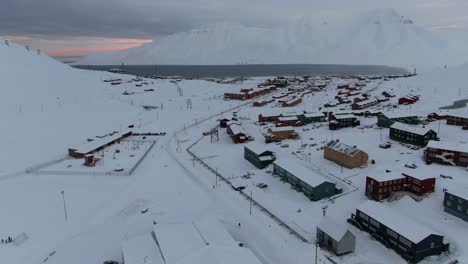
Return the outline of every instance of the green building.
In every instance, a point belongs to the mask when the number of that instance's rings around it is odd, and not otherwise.
[[[380,127],[388,128],[391,126],[396,122],[397,122],[414,125],[420,124],[420,120],[417,116],[409,115],[411,114],[391,113],[382,113],[378,116],[378,120],[377,125]]]
[[[249,161],[258,168],[261,169],[265,168],[276,160],[276,158],[273,152],[262,148],[261,146],[254,144],[251,143],[244,147],[244,158]]]
[[[305,124],[307,124],[319,122],[325,122],[326,120],[325,116],[321,113],[307,113],[309,114],[305,114],[299,115],[297,116],[299,120],[303,122]]]
[[[338,193],[341,193],[342,190],[336,188],[336,184],[323,176],[307,168],[297,160],[291,159],[281,159],[273,163],[274,171],[273,169],[273,174],[279,176],[284,181],[289,183],[293,189],[300,191],[312,201],[316,201],[333,196]]]
[[[395,122],[390,128],[390,139],[404,143],[412,144],[413,145],[422,147],[427,145],[430,140],[438,140],[437,133],[431,129],[418,126],[409,125],[398,122]]]

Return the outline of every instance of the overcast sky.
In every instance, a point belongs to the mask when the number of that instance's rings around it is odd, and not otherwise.
[[[468,27],[468,0],[462,0],[265,0],[102,0],[1,0],[0,17],[0,35],[48,52],[57,55],[74,55],[95,51],[129,48],[169,34],[185,31],[200,25],[224,21],[239,22],[247,25],[272,26],[283,23],[289,19],[302,16],[331,16],[338,17],[379,8],[393,8],[402,15],[411,18],[418,24],[429,29],[436,30],[462,29]]]

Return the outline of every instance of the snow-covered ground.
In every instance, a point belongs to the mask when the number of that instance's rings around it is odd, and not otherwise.
[[[0,244],[0,256],[4,263],[82,263],[99,264],[108,259],[122,260],[122,241],[152,232],[153,221],[164,222],[211,217],[219,220],[234,239],[243,243],[263,263],[311,263],[315,256],[315,245],[301,241],[257,207],[250,213],[248,201],[198,163],[192,161],[186,149],[202,137],[202,133],[216,126],[219,117],[230,117],[232,111],[222,112],[236,107],[244,129],[263,145],[262,132],[266,129],[255,124],[258,114],[285,110],[269,105],[255,109],[244,102],[223,100],[223,92],[253,87],[265,79],[257,78],[234,84],[221,84],[199,80],[182,80],[176,85],[172,80],[147,80],[148,85],[137,87],[130,77],[74,69],[16,46],[7,46],[0,43],[0,56],[7,59],[0,62],[1,80],[0,115],[4,125],[1,133],[0,206],[4,213],[0,219],[0,237],[27,235],[28,239],[22,245]],[[381,149],[376,145],[388,140],[388,129],[381,130],[373,127],[377,119],[361,117],[361,122],[366,128],[349,128],[332,132],[326,127],[305,126],[311,130],[298,129],[302,139],[287,141],[288,149],[274,144],[267,145],[281,158],[298,158],[306,166],[337,182],[345,194],[332,200],[310,201],[264,170],[259,170],[243,159],[243,145],[234,145],[224,129],[220,129],[220,141],[212,143],[207,136],[191,149],[222,174],[245,186],[262,205],[310,240],[314,239],[316,226],[322,218],[322,206],[328,205],[327,214],[343,224],[361,202],[366,201],[363,189],[365,177],[383,168],[402,169],[406,163],[416,163],[420,172],[437,177],[436,191],[419,203],[404,199],[391,203],[395,209],[445,235],[454,250],[449,256],[435,257],[422,263],[440,263],[451,258],[468,261],[468,246],[464,242],[468,233],[465,222],[442,212],[442,189],[468,184],[465,169],[433,164],[427,167],[421,159],[422,150],[413,150],[396,143],[389,149]],[[70,147],[85,143],[87,138],[125,129],[131,124],[143,132],[166,132],[130,177],[96,177],[91,174],[75,176],[24,173],[25,168],[63,157]],[[420,94],[422,99],[417,103],[394,111],[410,111],[419,115],[425,115],[451,103],[456,99],[468,98],[467,90],[463,89],[467,68],[462,66],[412,78],[381,83],[373,81],[365,89],[378,96],[384,89],[398,95],[389,103],[394,103],[399,95]],[[367,152],[377,163],[362,169],[347,170],[325,159],[319,147],[332,137],[357,146]],[[356,252],[336,259],[340,263],[405,263],[396,253],[390,251],[366,234],[351,228],[357,239]],[[334,101],[336,85],[345,81],[335,79],[326,90],[305,96],[303,103],[286,111],[316,111],[324,103]],[[430,124],[439,134],[441,141],[466,141],[466,131],[436,122]],[[112,85],[102,80],[117,77],[125,79],[121,85]],[[323,256],[330,253],[319,250],[320,263],[326,263]],[[256,187],[256,183],[266,183],[269,187],[263,190]],[[131,144],[128,150],[122,149],[120,159],[130,151]],[[440,174],[450,175],[454,179],[441,179]],[[241,178],[248,172],[254,175],[249,179]],[[301,148],[301,144],[317,144],[311,147]],[[142,106],[154,106],[150,111]],[[104,155],[113,160],[113,155]]]

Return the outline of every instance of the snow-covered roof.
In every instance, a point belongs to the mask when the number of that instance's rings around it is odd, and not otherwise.
[[[378,100],[374,99],[369,99],[371,100],[367,100],[356,103],[356,105],[363,106],[374,103],[378,103]]]
[[[378,202],[372,201],[367,201],[359,206],[357,209],[382,224],[391,229],[412,242],[416,244],[418,243],[432,234],[442,236],[421,223],[419,223],[403,214],[401,212],[391,208],[391,205],[385,205]]]
[[[388,173],[386,169],[382,169],[372,173],[373,174],[368,176],[380,182],[394,180],[405,178],[399,171],[394,171],[390,168],[388,171]]]
[[[418,116],[413,113],[412,113],[404,111],[390,111],[386,112],[381,113],[386,116],[386,117],[390,119],[399,118],[416,117]]]
[[[238,243],[232,237],[218,221],[210,219],[208,219],[201,221],[196,221],[181,223],[158,223],[152,227],[164,258],[168,264],[175,264],[179,261],[196,252],[202,250],[205,246],[226,247],[238,247]]]
[[[120,138],[125,134],[133,132],[129,130],[124,130],[124,131],[116,133],[110,136],[107,136],[103,138],[97,138],[92,141],[78,147],[73,148],[71,149],[75,149],[77,153],[84,153],[82,154],[88,153],[95,150],[96,149],[111,142]]]
[[[349,119],[356,118],[356,116],[351,114],[346,114],[342,115],[335,115],[333,116],[337,119]]]
[[[282,158],[274,162],[274,163],[292,174],[304,182],[312,187],[316,187],[325,182],[335,183],[330,180],[310,169],[306,167],[300,162],[298,160],[286,158]]]
[[[259,155],[267,151],[272,151],[268,149],[267,150],[266,146],[259,144],[254,141],[249,143],[248,144],[244,146],[249,149],[258,155]]]
[[[276,127],[270,128],[272,132],[277,132],[290,131],[292,131],[290,130],[295,131],[294,127],[290,126],[285,126],[287,127]]]
[[[348,145],[343,143],[338,140],[332,140],[326,144],[327,147],[331,149],[349,156],[354,156],[361,150],[357,148],[358,147]]]
[[[468,186],[455,186],[448,188],[447,192],[463,199],[468,201]]]
[[[423,127],[415,125],[410,125],[404,124],[400,122],[396,122],[389,128],[400,130],[409,132],[415,134],[423,136],[427,134],[428,132],[432,130],[431,128],[427,127]]]
[[[270,161],[275,159],[276,158],[272,155],[267,155],[269,156],[263,156],[259,157],[259,160],[264,161]]]
[[[241,126],[237,124],[231,124],[229,127],[234,135],[242,134],[246,134]]]
[[[185,257],[176,263],[174,264],[240,264],[238,263],[247,264],[262,264],[249,249],[241,247],[228,247],[208,246],[204,248]]]
[[[298,98],[293,98],[286,102],[286,104],[289,104],[294,103],[300,100],[302,100],[302,98],[300,97],[296,97]]]
[[[325,118],[325,116],[323,114],[319,113],[307,113],[309,114],[304,114],[305,117],[308,118],[322,117]]]
[[[288,116],[284,117],[280,117],[277,119],[281,122],[288,121],[298,121],[298,118],[295,116]]]
[[[123,252],[123,257],[126,264],[165,264],[162,258],[158,247],[151,234],[147,234],[142,236],[136,237],[129,240],[123,242],[122,248]]]
[[[410,168],[401,170],[401,173],[409,176],[416,179],[420,180],[424,180],[432,178],[435,178],[433,172],[430,170],[422,170],[417,168],[415,169],[408,169]]]
[[[468,153],[468,144],[464,143],[446,142],[436,141],[430,140],[427,146],[429,148],[430,148],[446,150],[450,151],[459,152]]]
[[[317,226],[317,227],[331,237],[336,241],[340,241],[346,233],[348,231],[348,227],[346,223],[347,222],[338,222],[333,219],[329,217],[324,217],[321,221]]]

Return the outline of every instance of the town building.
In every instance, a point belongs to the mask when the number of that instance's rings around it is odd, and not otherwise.
[[[239,124],[234,123],[232,124],[231,124],[227,127],[227,131],[231,138],[235,144],[244,143],[248,141],[249,139],[247,135]]]
[[[125,264],[139,264],[143,263],[160,264],[165,264],[158,247],[151,233],[149,233],[144,235],[136,237],[131,238],[123,241],[122,246],[123,260]]]
[[[102,138],[97,138],[90,142],[78,147],[69,148],[68,151],[69,156],[75,158],[84,158],[88,154],[93,154],[104,149],[105,148],[117,143],[131,136],[133,131],[124,131],[122,132],[114,132]]]
[[[416,263],[427,257],[435,255],[438,255],[449,250],[449,244],[444,244],[444,236],[432,230],[426,226],[410,218],[388,205],[373,201],[367,201],[359,206],[348,221],[363,231],[368,232],[375,239],[398,253],[402,258],[411,263]]]
[[[219,221],[210,219],[204,219],[200,220],[193,220],[186,222],[172,223],[157,223],[153,225],[153,234],[159,251],[164,261],[161,263],[174,264],[201,264],[212,263],[235,264],[241,263],[246,264],[262,264],[255,255],[242,243],[235,240]],[[156,262],[143,261],[144,256],[141,256],[143,260],[134,264],[153,263],[160,263]]]
[[[355,115],[347,114],[345,115],[331,115],[329,118],[330,122],[329,123],[329,129],[331,130],[335,130],[348,127],[352,127],[359,126],[360,122]]]
[[[422,147],[427,145],[430,140],[437,140],[438,138],[436,132],[429,128],[422,127],[404,124],[399,122],[395,122],[394,124],[390,126],[390,139],[404,143],[410,144]]]
[[[367,165],[368,159],[368,154],[354,146],[350,146],[341,142],[337,139],[338,140],[333,140],[327,143],[324,147],[324,158],[328,160],[332,161],[344,167],[352,169],[352,168],[361,167]]]
[[[305,196],[309,198],[312,201],[316,201],[333,196],[336,194],[341,193],[342,190],[336,188],[336,183],[325,177],[307,168],[297,160],[289,159],[282,159],[274,161],[273,165],[273,174],[279,176],[284,181],[289,183],[293,189],[303,192]]]
[[[464,220],[468,222],[468,188],[456,187],[452,187],[445,191],[444,198],[444,211],[448,213]]]
[[[350,232],[347,227],[347,223],[338,223],[333,219],[328,217],[324,217],[317,227],[316,240],[321,248],[325,248],[333,253],[338,256],[354,252],[355,248],[356,239],[355,235]]]
[[[278,118],[275,123],[276,127],[297,126],[302,126],[305,124],[296,117],[298,116],[285,116],[283,117],[278,117]]]
[[[378,105],[380,103],[379,100],[375,99],[368,99],[359,102],[353,103],[351,106],[353,110],[360,110],[368,108],[374,106]]]
[[[276,142],[280,142],[283,140],[291,139],[295,139],[299,138],[299,134],[295,131],[294,127],[274,127],[276,128],[271,128],[267,129],[268,133],[265,137],[265,142],[267,143]]]
[[[434,178],[418,172],[415,170],[396,173],[389,170],[385,170],[374,176],[366,176],[366,183],[365,194],[370,198],[379,201],[390,197],[393,193],[402,192],[409,192],[416,195],[421,196],[435,191],[435,187],[436,179]]]
[[[446,116],[447,124],[448,125],[464,126],[462,127],[468,126],[468,112],[467,114],[449,115]]]
[[[433,162],[442,164],[447,165],[467,167],[468,165],[468,144],[464,144],[452,142],[429,141],[426,149],[424,152],[424,158],[428,164]]]
[[[222,128],[226,128],[228,127],[228,123],[230,120],[231,119],[224,118],[222,119],[220,119],[219,122],[219,126]]]
[[[321,113],[307,113],[298,116],[299,120],[300,120],[305,124],[307,124],[319,122],[324,122],[326,121],[326,117]]]
[[[394,124],[396,122],[397,122],[414,125],[420,124],[420,122],[421,122],[417,116],[411,114],[407,114],[398,112],[386,112],[378,115],[378,120],[377,125],[380,127],[388,128]]]
[[[266,115],[259,114],[258,119],[259,122],[274,122],[279,118],[277,117],[283,116],[280,114],[268,114],[270,115],[264,114]]]
[[[282,103],[282,107],[292,107],[297,105],[301,103],[302,102],[302,98],[300,97],[296,97],[298,98],[294,98],[288,101]]]
[[[415,102],[419,101],[419,96],[412,95],[409,95],[399,98],[398,103],[400,105],[407,105],[417,103]]]
[[[244,158],[249,161],[258,168],[261,169],[265,168],[276,160],[276,158],[273,152],[262,147],[261,146],[254,143],[249,143],[248,145],[244,147]]]

